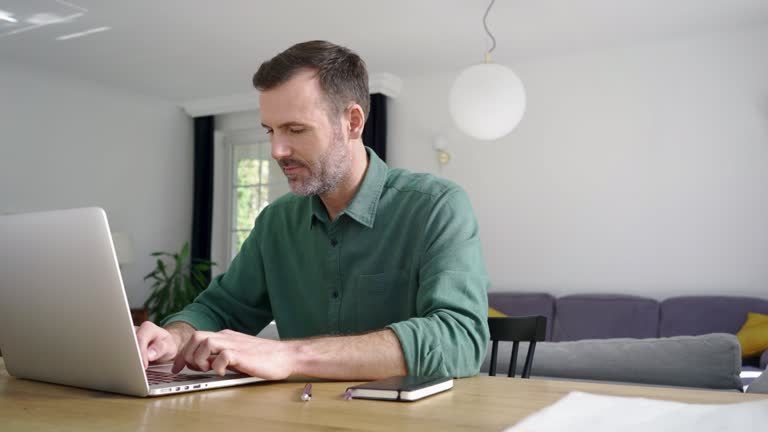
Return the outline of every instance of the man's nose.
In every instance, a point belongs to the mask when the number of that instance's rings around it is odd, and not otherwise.
[[[286,143],[284,139],[273,134],[271,141],[272,159],[278,160],[286,158],[290,156],[292,152],[290,146]]]

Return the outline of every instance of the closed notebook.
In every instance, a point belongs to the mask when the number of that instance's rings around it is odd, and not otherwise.
[[[413,401],[444,391],[451,389],[453,386],[453,379],[449,377],[435,376],[397,376],[349,387],[347,390],[352,398],[387,400]]]

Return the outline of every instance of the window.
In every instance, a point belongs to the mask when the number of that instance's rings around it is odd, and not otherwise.
[[[279,166],[271,157],[271,148],[269,137],[261,130],[250,129],[246,130],[228,131],[223,133],[223,149],[229,163],[226,168],[229,187],[227,191],[229,212],[227,237],[228,243],[225,268],[237,254],[253,227],[256,217],[269,203],[290,191],[287,181]]]

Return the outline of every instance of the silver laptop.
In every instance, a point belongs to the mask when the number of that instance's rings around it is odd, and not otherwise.
[[[16,377],[137,396],[153,396],[251,383],[263,380],[234,372],[221,377],[211,373],[201,373],[186,369],[177,375],[170,374],[170,365],[154,366],[144,371],[105,211],[99,208],[86,208],[0,216],[0,347],[8,373]]]

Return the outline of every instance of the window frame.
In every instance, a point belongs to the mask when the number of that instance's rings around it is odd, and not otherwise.
[[[236,161],[236,145],[270,144],[270,137],[261,127],[246,127],[244,128],[218,130],[214,131],[214,203],[212,237],[212,260],[217,264],[212,268],[213,274],[220,274],[226,271],[237,252],[234,251],[234,239],[237,231],[243,231],[237,229],[236,196],[237,187],[235,183]],[[255,187],[275,185],[274,183],[260,183]],[[263,160],[271,160],[271,152],[269,157]]]

